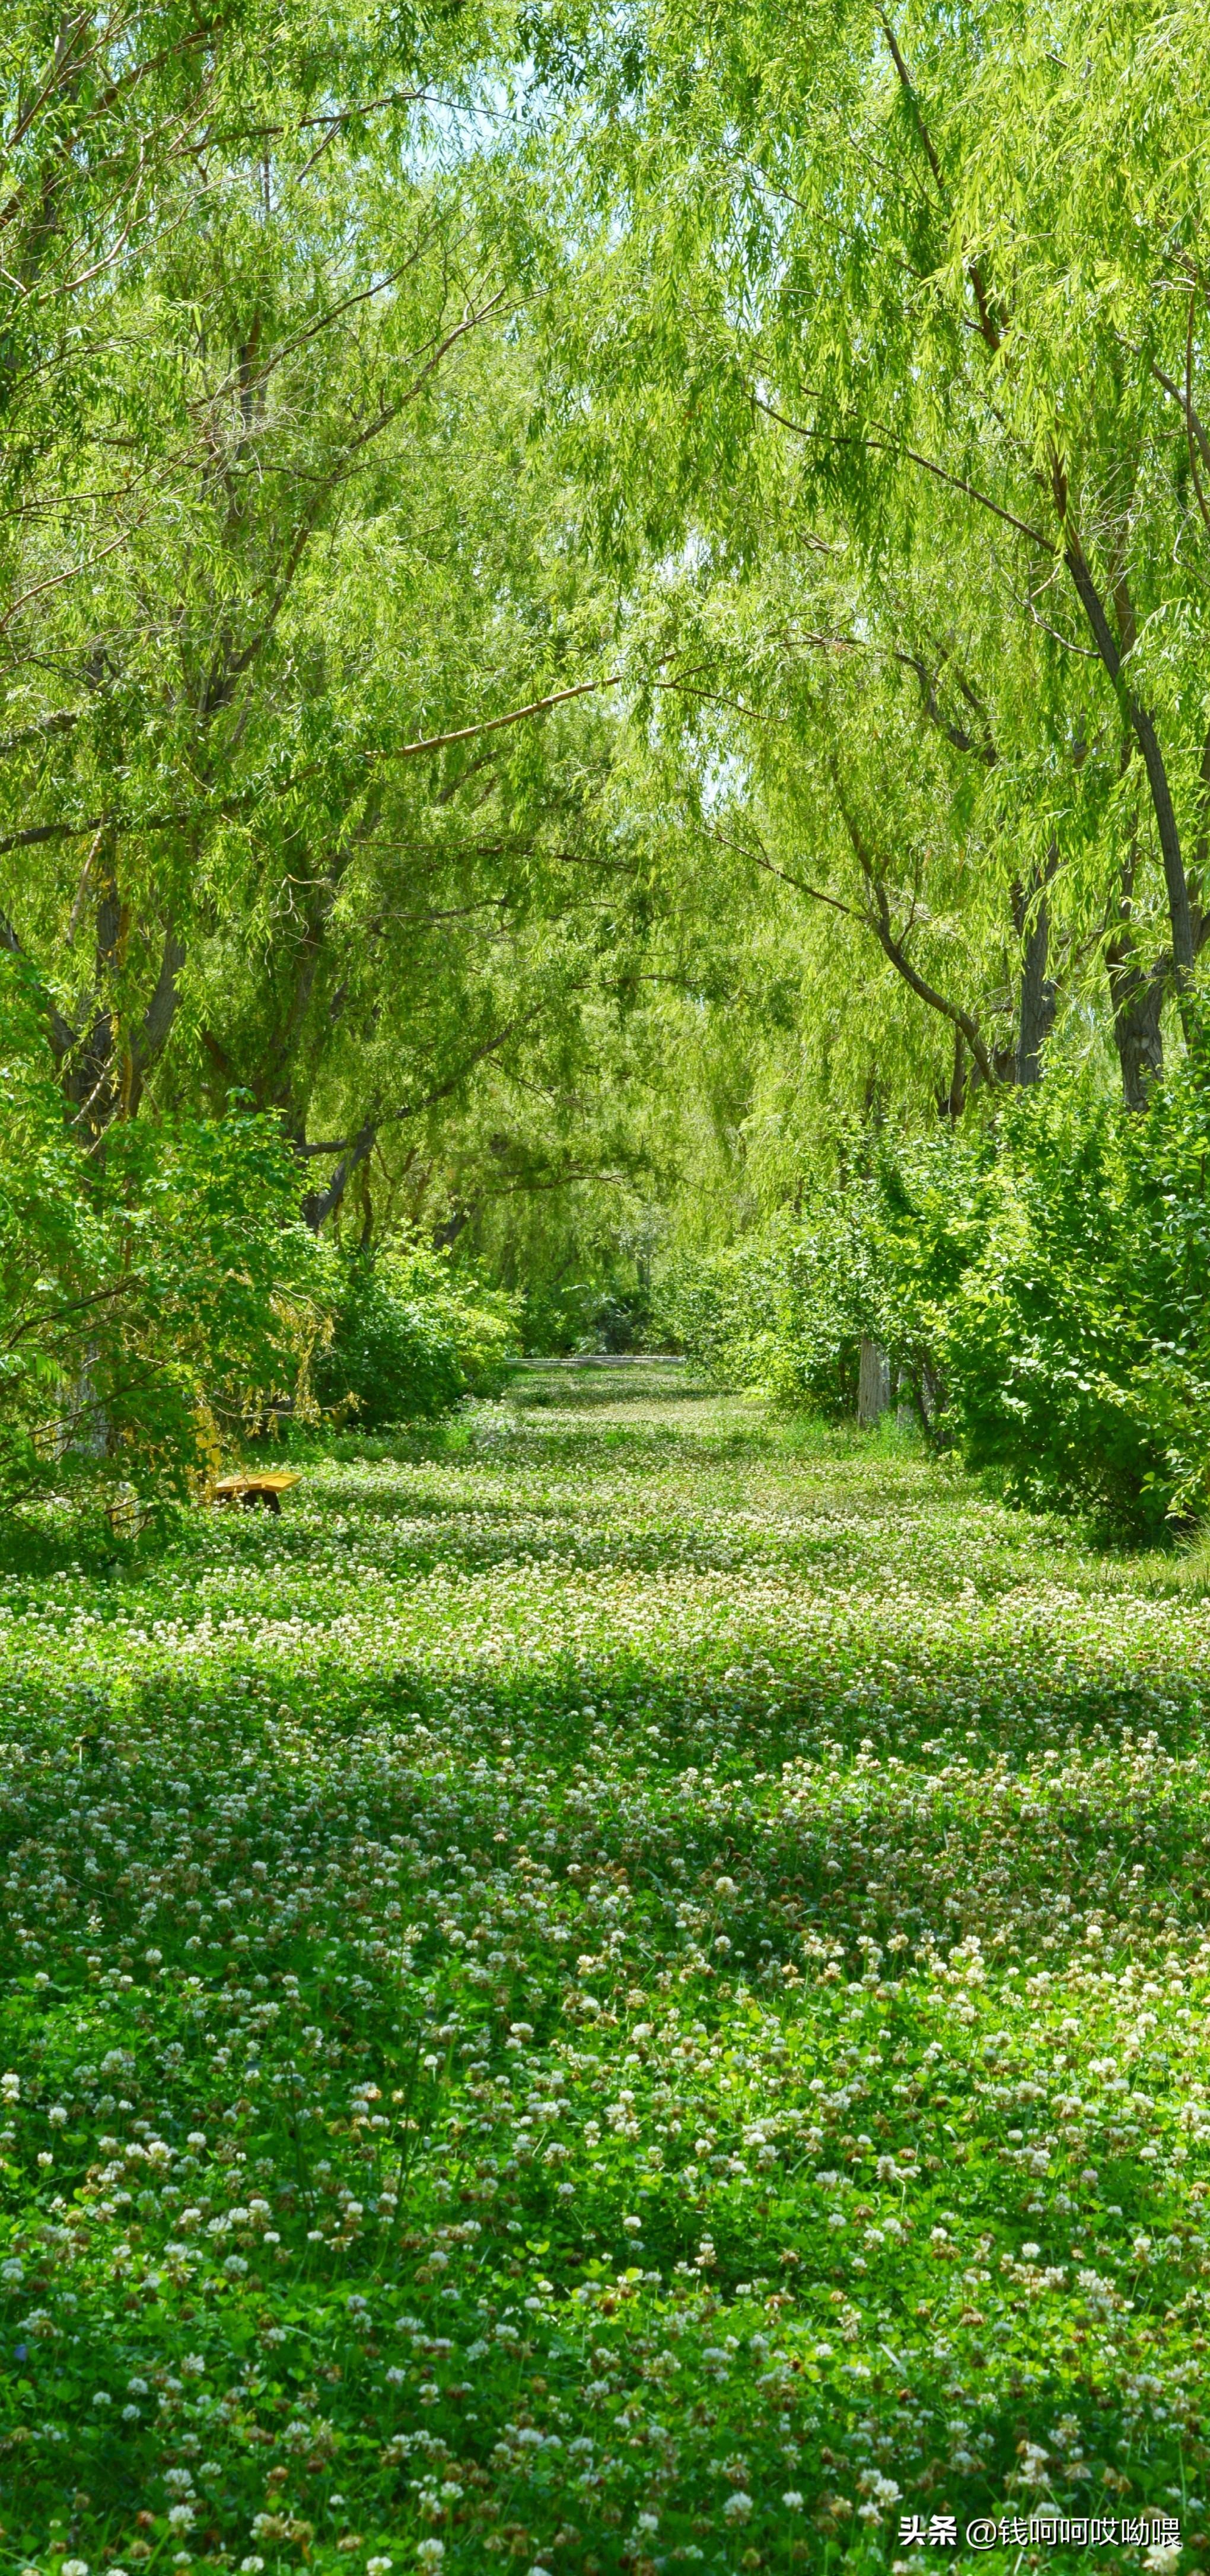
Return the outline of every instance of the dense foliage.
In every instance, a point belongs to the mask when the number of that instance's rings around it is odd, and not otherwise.
[[[74,1492],[141,1521],[152,1506],[201,1491],[243,1439],[295,1424],[354,1419],[363,1428],[450,1412],[466,1394],[493,1391],[517,1334],[513,1300],[452,1274],[448,1259],[411,1240],[345,1256],[317,1243],[297,1212],[297,1167],[276,1120],[237,1101],[218,1119],[171,1113],[157,1122],[118,1120],[98,1139],[73,1115],[56,1077],[38,997],[19,961],[0,958],[0,1507]]]
[[[306,1222],[369,1248],[415,1233],[521,1299],[530,1343],[624,1342],[646,1331],[652,1261],[737,1244],[736,1296],[771,1224],[853,1178],[877,1130],[899,1147],[942,1124],[1003,1143],[1002,1192],[1059,1260],[1063,1215],[1042,1216],[1043,1162],[1068,1186],[1057,1143],[1018,1187],[1012,1096],[1081,1070],[1132,1170],[1110,1094],[1136,1114],[1193,1043],[1210,913],[1204,596],[1210,511],[1201,17],[981,6],[954,23],[925,8],[633,5],[279,8],[135,0],[70,18],[22,0],[0,39],[0,337],[4,432],[0,477],[0,945],[24,966],[71,1121],[112,1173],[240,1110],[277,1122]],[[1005,1277],[984,1393],[954,1351],[984,1451],[1014,1472],[992,1382],[1069,1386],[1038,1490],[1099,1494],[1108,1479],[1181,1512],[1197,1500],[1193,1326],[1130,1310],[1179,1359],[1125,1361],[1117,1430],[1085,1436],[1074,1402],[1110,1322],[1026,1305]],[[853,1342],[800,1227],[754,1360],[781,1385],[850,1400]]]
[[[144,1509],[198,1489],[223,1453],[275,1398],[295,1398],[322,1327],[312,1242],[298,1219],[294,1170],[275,1123],[235,1105],[219,1120],[174,1114],[158,1123],[119,1121],[99,1146],[69,1113],[27,980],[0,956],[0,1508],[42,1494],[98,1485],[109,1502]]]
[[[1016,1497],[1092,1507],[1101,1519],[1134,1536],[1203,1516],[1210,1501],[1210,1243],[1205,1196],[1208,1091],[1196,1060],[1156,1090],[1142,1118],[1052,1085],[1012,1119],[1002,1147],[976,1183],[962,1175],[944,1214],[926,1187],[918,1213],[909,1187],[893,1207],[908,1367],[934,1324],[936,1366],[970,1463],[998,1468]],[[941,1294],[930,1298],[930,1269]]]
[[[313,1377],[316,1394],[326,1407],[368,1431],[412,1419],[430,1419],[452,1410],[464,1395],[497,1392],[503,1373],[502,1364],[517,1335],[508,1299],[451,1276],[449,1261],[415,1243],[390,1244],[373,1257],[357,1252],[338,1265],[332,1288],[332,1333],[319,1355]]]
[[[1174,1552],[1210,1510],[1210,728],[1210,58],[1204,10],[1082,0],[621,0],[12,0],[0,28],[0,1541],[4,1860],[0,2224],[0,2558],[18,2576],[126,2576],[146,2566],[472,2573],[507,2556],[531,2576],[911,2568],[947,2545],[914,2515],[990,2516],[982,2564],[1018,2576],[1032,2502],[1094,2510],[1103,2565],[1136,2565],[1146,2504],[1203,2544],[1207,1903],[1202,1579]],[[283,1442],[306,1477],[279,1522],[206,1513],[215,1470]],[[633,1381],[618,1354],[672,1339],[737,1400]],[[1094,1559],[1037,1510],[1169,1553]],[[842,1423],[886,1378],[893,1416],[865,1446]],[[517,1401],[517,1347],[565,1355]]]
[[[886,1352],[901,1408],[910,1407],[933,1445],[959,1444],[969,1466],[992,1471],[1013,1499],[1084,1510],[1120,1535],[1151,1536],[1203,1516],[1210,1500],[1210,1233],[1205,1194],[1210,1102],[1199,1050],[1155,1088],[1144,1113],[1134,1117],[1088,1082],[1059,1076],[1017,1098],[991,1141],[949,1136],[902,1145],[871,1137],[868,1166],[806,1208],[708,1259],[671,1263],[659,1286],[662,1328],[725,1385],[755,1387],[784,1404],[805,1403],[835,1417],[853,1410],[862,1337]]]

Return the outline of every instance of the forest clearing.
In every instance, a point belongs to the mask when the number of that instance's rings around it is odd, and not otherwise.
[[[1039,2509],[1101,2531],[1094,2564],[1136,2567],[1167,2516],[1196,2554],[1205,2522],[1210,1771],[1205,1746],[1210,1580],[1168,1557],[1111,1561],[988,1501],[898,1435],[793,1429],[654,1362],[519,1373],[507,1397],[427,1435],[343,1445],[270,1517],[210,1513],[158,1565],[9,1579],[2,1683],[13,1807],[3,1933],[6,2169],[4,2548],[17,2560],[346,2568],[889,2567],[903,2516],[955,2516],[959,2564],[1013,2569]]]

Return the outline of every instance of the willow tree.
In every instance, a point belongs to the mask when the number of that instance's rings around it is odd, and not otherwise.
[[[43,422],[42,487],[72,464],[71,504],[26,505],[13,521],[22,595],[13,608],[2,848],[5,935],[37,968],[66,1089],[86,1126],[236,1090],[279,1114],[302,1159],[313,1221],[334,1210],[359,1166],[511,1045],[521,1066],[542,1028],[563,1048],[601,947],[594,910],[610,743],[588,708],[602,664],[602,612],[561,541],[558,486],[526,434],[534,389],[507,329],[521,292],[507,240],[476,174],[475,73],[500,50],[491,16],[462,10],[418,26],[356,13],[286,18],[268,57],[266,26],[242,17],[237,62],[214,31],[192,122],[167,147],[144,215],[137,168],[112,167],[112,254],[83,287],[91,336],[75,377],[71,438]]]
[[[1041,733],[1028,769],[1052,773],[1017,933],[1023,986],[1043,904],[1063,907],[1101,959],[1127,1099],[1138,1102],[1159,1059],[1165,1001],[1187,1014],[1207,929],[1204,880],[1209,769],[1203,603],[1208,543],[1205,309],[1205,25],[1194,12],[1021,11],[997,1],[955,15],[854,0],[826,9],[759,0],[702,9],[655,1],[623,12],[571,5],[543,13],[542,71],[567,108],[547,155],[559,202],[558,241],[575,245],[560,292],[578,327],[562,333],[565,410],[605,544],[661,557],[691,534],[721,578],[814,536],[854,547],[883,604],[909,576],[963,601],[975,585],[997,602],[977,694],[1030,704],[1015,682],[1039,640]],[[761,517],[760,443],[769,430],[802,458],[788,517]]]

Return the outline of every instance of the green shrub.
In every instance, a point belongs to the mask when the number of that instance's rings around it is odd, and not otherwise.
[[[778,1404],[809,1407],[835,1419],[852,1411],[856,1400],[859,1340],[868,1323],[871,1294],[864,1205],[854,1193],[819,1198],[807,1219],[784,1214],[767,1228],[708,1258],[682,1258],[668,1265],[657,1282],[653,1330],[696,1362],[721,1386],[758,1390]]]
[[[648,1347],[651,1337],[651,1294],[643,1282],[619,1267],[619,1272],[596,1278],[552,1281],[540,1279],[527,1283],[522,1302],[522,1331],[525,1350],[536,1355],[633,1352]]]
[[[315,1392],[323,1405],[344,1408],[361,1428],[375,1429],[412,1419],[432,1419],[450,1411],[465,1395],[492,1393],[502,1381],[506,1357],[518,1344],[514,1301],[454,1272],[447,1256],[408,1239],[372,1252],[333,1256],[333,1330],[314,1367]]]
[[[275,1121],[234,1108],[225,1119],[114,1120],[100,1140],[86,1135],[65,1101],[45,1036],[43,1015],[17,959],[0,958],[0,1508],[52,1491],[104,1497],[118,1487],[144,1508],[186,1495],[247,1421],[273,1397],[296,1389],[320,1323],[314,1248],[297,1215],[297,1170]]]
[[[970,1467],[991,1472],[1010,1499],[1080,1512],[1130,1538],[1153,1537],[1210,1507],[1210,1214],[1205,1197],[1210,1138],[1210,1045],[1200,1040],[1135,1116],[1086,1078],[1052,1072],[1043,1085],[1006,1101],[991,1132],[879,1144],[868,1172],[708,1261],[673,1266],[660,1283],[660,1311],[669,1334],[723,1384],[760,1387],[773,1398],[836,1414],[854,1409],[859,1339],[865,1333],[887,1350],[901,1400],[911,1400],[933,1445],[957,1444]]]
[[[933,1287],[934,1324],[956,1430],[969,1464],[997,1470],[1007,1492],[1024,1501],[1086,1510],[1130,1536],[1144,1537],[1203,1512],[1210,1501],[1210,1217],[1204,1192],[1210,1143],[1210,1089],[1201,1047],[1157,1089],[1142,1117],[1058,1077],[1009,1106],[998,1146],[947,1233],[952,1275]]]

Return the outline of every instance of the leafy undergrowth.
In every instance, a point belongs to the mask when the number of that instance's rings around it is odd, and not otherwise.
[[[195,2567],[435,2570],[816,2569],[1090,2563],[1079,2543],[1030,2544],[1030,2513],[1100,2524],[1099,2568],[1172,2564],[1131,2536],[1146,2508],[1181,2520],[1185,2565],[1204,2563],[1209,2274],[1210,1602],[1159,1564],[1097,1560],[895,1445],[784,1429],[643,1370],[527,1374],[457,1430],[314,1462],[281,1517],[204,1515],[159,1563],[9,1576],[0,1594],[3,1876],[0,2565],[44,2571]],[[949,2515],[959,2542],[901,2540],[900,2517]]]

